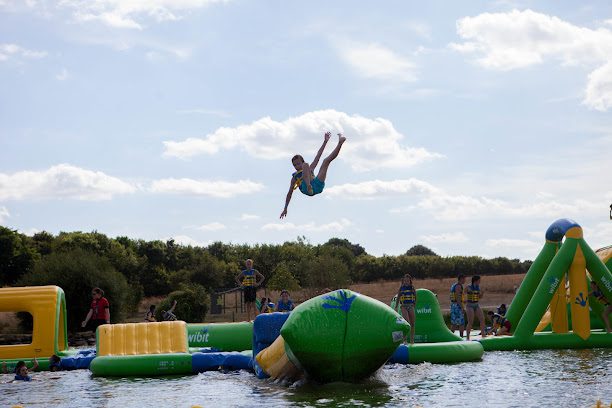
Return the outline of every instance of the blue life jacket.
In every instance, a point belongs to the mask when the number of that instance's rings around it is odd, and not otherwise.
[[[399,300],[402,305],[407,304],[414,304],[416,300],[416,293],[415,289],[413,285],[402,285],[400,289],[400,296]]]
[[[292,301],[290,300],[287,301],[287,303],[281,302],[283,301],[279,299],[278,303],[277,301],[278,311],[281,312],[286,311],[290,311],[292,310],[294,306]]]

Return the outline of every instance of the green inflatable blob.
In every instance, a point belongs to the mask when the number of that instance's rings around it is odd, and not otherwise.
[[[281,329],[281,334],[285,341],[285,350],[293,363],[304,370],[310,378],[320,382],[346,381],[353,382],[368,377],[382,366],[390,357],[409,332],[409,325],[403,318],[385,304],[374,299],[346,289],[342,289],[313,298],[299,305],[291,314]]]
[[[200,347],[213,347],[221,351],[242,351],[252,349],[253,329],[253,324],[249,322],[240,322],[238,323],[221,323],[199,324],[187,324],[188,340],[189,347],[195,348]]]
[[[417,300],[415,310],[415,343],[432,343],[445,342],[460,341],[463,339],[449,330],[444,320],[438,300],[435,294],[429,290],[425,289],[417,289]],[[400,305],[397,305],[395,296],[390,304],[392,308],[401,314]]]

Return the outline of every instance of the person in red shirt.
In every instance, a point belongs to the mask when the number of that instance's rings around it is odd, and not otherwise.
[[[108,300],[104,296],[104,291],[99,288],[93,288],[92,291],[92,299],[91,306],[86,318],[82,323],[83,328],[87,326],[87,323],[91,321],[91,326],[95,332],[97,327],[103,324],[110,324],[110,315],[109,304]]]

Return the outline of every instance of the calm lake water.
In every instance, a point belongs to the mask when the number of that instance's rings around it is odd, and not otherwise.
[[[486,352],[481,362],[450,365],[434,365],[430,364],[385,366],[372,378],[360,384],[281,384],[258,379],[248,372],[227,373],[213,372],[190,376],[157,378],[121,379],[92,378],[89,370],[55,373],[33,373],[35,380],[30,383],[5,383],[13,377],[2,374],[0,388],[0,407],[20,404],[26,407],[189,407],[196,404],[205,407],[299,407],[376,406],[403,407],[408,406],[439,407],[592,407],[598,399],[608,404],[612,403],[612,349],[585,350],[498,352]]]

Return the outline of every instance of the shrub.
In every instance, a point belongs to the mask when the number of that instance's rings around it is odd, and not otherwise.
[[[66,295],[67,316],[68,328],[74,330],[80,328],[81,323],[87,315],[91,302],[91,288],[100,287],[105,292],[105,296],[110,302],[111,322],[119,322],[123,320],[130,307],[130,303],[139,300],[139,292],[133,294],[124,276],[113,268],[107,259],[81,249],[76,249],[65,252],[56,252],[44,257],[35,267],[33,271],[23,276],[18,283],[19,286],[57,285],[63,289]]]
[[[306,261],[302,266],[303,270],[308,271],[301,282],[302,286],[314,289],[320,289],[324,288],[335,289],[346,287],[350,282],[349,272],[347,267],[340,259],[325,255],[316,258],[312,261]]]
[[[178,320],[182,320],[189,323],[198,323],[204,321],[210,302],[210,298],[203,286],[195,284],[189,286],[185,285],[181,285],[180,289],[169,294],[167,298],[160,303],[156,310],[156,318],[159,322],[163,320],[163,311],[171,308],[173,302],[177,300],[177,305],[174,312]]]

